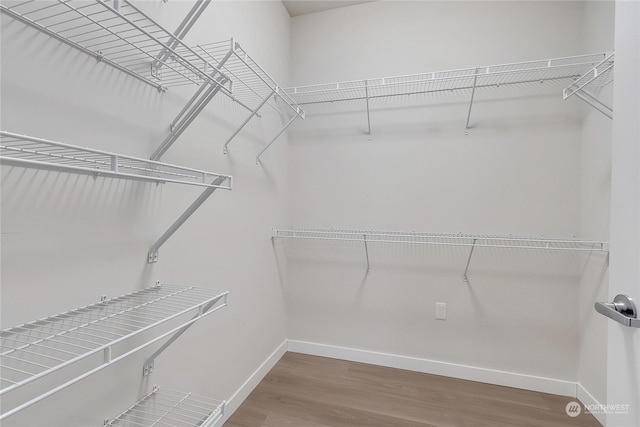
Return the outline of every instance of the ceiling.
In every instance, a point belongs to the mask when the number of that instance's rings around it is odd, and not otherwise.
[[[369,2],[374,0],[361,0],[359,1],[343,0],[281,0],[291,17],[314,13],[337,8],[345,7],[357,4]]]

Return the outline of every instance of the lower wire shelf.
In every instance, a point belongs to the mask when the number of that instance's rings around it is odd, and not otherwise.
[[[153,391],[145,396],[125,411],[113,419],[106,419],[103,425],[111,427],[148,426],[162,426],[185,427],[191,426],[212,427],[223,415],[225,402],[189,393],[166,389],[154,386]]]
[[[154,358],[194,323],[204,317],[227,305],[228,292],[164,284],[158,284],[152,287],[28,323],[2,330],[0,337],[0,392],[3,402],[0,420],[7,418],[28,407],[153,344],[165,342],[145,363],[145,375],[152,369]],[[27,397],[12,405],[5,404],[5,396],[15,390],[23,388],[29,384],[35,385],[37,390],[28,393]],[[46,384],[44,393],[40,388],[40,384]]]

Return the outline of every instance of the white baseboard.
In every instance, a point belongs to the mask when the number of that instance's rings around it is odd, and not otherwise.
[[[225,403],[224,414],[222,418],[217,422],[215,423],[214,427],[221,427],[233,414],[261,381],[287,351],[288,347],[288,341],[286,340],[281,343],[240,387]]]
[[[293,340],[288,340],[288,350],[292,352],[328,357],[426,373],[504,386],[559,395],[577,398],[577,382],[567,381],[477,367],[385,353]]]
[[[590,406],[601,407],[600,402],[581,384],[577,382],[577,397],[580,402],[585,406]],[[597,419],[600,424],[604,426],[606,422],[606,414],[602,412],[592,412],[592,415]]]

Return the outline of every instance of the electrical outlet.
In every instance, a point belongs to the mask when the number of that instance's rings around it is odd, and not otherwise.
[[[446,320],[446,303],[437,302],[436,305],[436,313],[435,315],[436,319],[441,320]]]

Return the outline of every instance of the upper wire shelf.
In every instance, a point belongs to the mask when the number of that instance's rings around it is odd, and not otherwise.
[[[317,104],[341,101],[364,100],[411,95],[474,89],[479,88],[532,83],[553,80],[571,80],[576,79],[605,58],[604,53],[540,60],[434,72],[323,84],[300,86],[285,89],[299,105]]]
[[[73,373],[73,378],[28,401],[0,414],[0,421],[114,363],[172,334],[179,334],[196,321],[226,306],[228,293],[214,290],[159,284],[149,288],[3,330],[0,334],[0,396],[48,376],[55,372],[71,372],[64,369],[75,365],[87,369],[81,374]],[[179,319],[179,326],[160,333],[155,328],[174,319]],[[153,336],[142,333],[156,331]],[[193,315],[187,321],[182,318],[188,315]],[[140,336],[141,340],[132,341],[135,336]],[[3,411],[9,409],[3,404]]]
[[[165,389],[154,386],[153,391],[141,399],[124,412],[112,420],[105,420],[104,426],[113,427],[146,426],[146,427],[159,426],[186,427],[212,427],[223,415],[225,402],[189,393]]]
[[[186,59],[196,61],[202,58],[209,63],[218,64],[222,63],[219,68],[232,82],[231,98],[250,111],[256,110],[266,101],[272,108],[282,114],[292,113],[304,117],[304,112],[292,98],[280,88],[278,84],[243,48],[239,43],[233,39],[201,44],[193,46],[189,49],[177,48],[177,52],[183,55]],[[223,61],[226,55],[230,56]],[[282,102],[277,101],[278,96]]]
[[[376,243],[395,243],[458,246],[508,248],[558,250],[581,251],[608,251],[608,243],[588,240],[562,239],[549,239],[533,237],[523,237],[488,235],[458,234],[450,234],[415,232],[407,232],[352,230],[312,229],[293,229],[287,230],[273,229],[273,237],[291,239],[337,240]]]
[[[58,40],[84,52],[160,90],[189,83],[199,84],[204,80],[216,85],[220,84],[209,75],[216,68],[181,42],[179,37],[175,36],[152,19],[128,0],[59,0],[43,2],[30,0],[18,2],[12,6],[0,5],[0,11]],[[183,57],[184,53],[189,53],[190,59]],[[182,53],[177,52],[178,47]]]
[[[260,157],[293,122],[297,117],[305,119],[305,112],[249,54],[233,38],[229,40],[200,44],[189,49],[177,48],[178,52],[189,60],[196,61],[203,57],[209,63],[216,64],[222,75],[229,79],[231,92],[222,92],[251,113],[246,118],[224,143],[223,152],[227,153],[228,146],[235,137],[254,116],[259,116],[259,112],[266,103],[278,113],[285,123],[277,134],[269,140],[263,150],[256,156],[256,163]],[[197,92],[194,97],[172,123],[172,128],[179,131],[181,120],[192,115],[191,112],[187,113],[188,108],[195,112],[203,102],[197,100],[206,98]],[[160,155],[174,142],[176,137],[170,135],[153,156]]]
[[[206,187],[212,187],[230,190],[232,185],[232,176],[225,175],[119,154],[8,132],[0,130],[0,163],[28,167],[59,170],[77,173],[156,182],[167,182],[185,184]],[[209,182],[218,179],[222,177],[222,182],[215,184]]]

